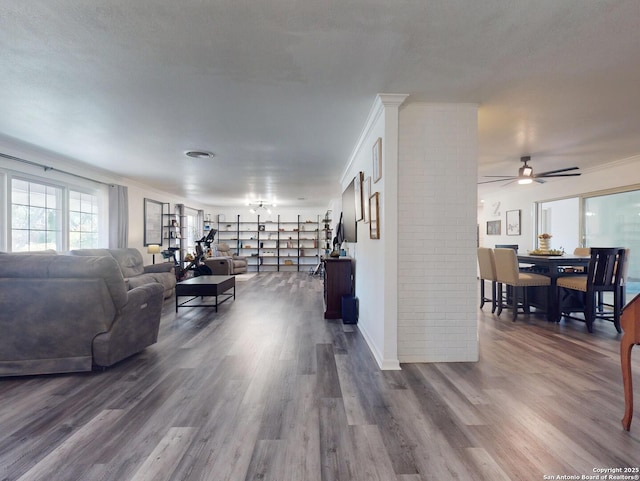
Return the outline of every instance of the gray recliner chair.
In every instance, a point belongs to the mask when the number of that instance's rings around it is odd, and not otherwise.
[[[204,264],[209,267],[214,275],[234,275],[247,272],[248,268],[248,262],[247,258],[233,254],[229,245],[225,243],[221,243],[217,245],[217,251],[218,255],[214,257],[210,257],[204,260]]]

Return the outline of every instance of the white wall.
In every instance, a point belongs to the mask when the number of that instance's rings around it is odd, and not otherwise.
[[[142,253],[146,263],[151,263],[152,256],[146,252],[147,248],[144,245],[143,216],[144,214],[144,199],[147,198],[164,203],[169,203],[170,206],[164,206],[165,211],[169,207],[171,213],[175,212],[175,204],[183,204],[188,207],[198,210],[202,210],[206,213],[210,211],[210,207],[192,200],[169,194],[152,189],[147,186],[131,181],[124,179],[120,184],[128,186],[129,216],[129,228],[128,247],[137,248]],[[195,246],[186,246],[187,250],[191,252],[195,251]],[[156,256],[156,262],[158,262],[158,258],[162,259],[162,256]],[[164,246],[167,247],[166,240]]]
[[[380,94],[376,99],[342,178],[342,189],[345,189],[358,172],[363,172],[365,179],[372,176],[373,161],[372,150],[377,139],[382,137],[382,178],[375,184],[371,178],[371,194],[379,192],[379,211],[380,239],[371,239],[369,231],[370,225],[361,220],[357,224],[357,234],[358,242],[348,244],[349,255],[354,259],[356,295],[359,299],[359,320],[358,327],[369,346],[380,367],[384,369],[400,369],[397,352],[397,202],[398,108],[407,95]],[[339,219],[339,212],[334,210],[334,219]],[[337,201],[333,205],[337,205],[341,202]]]
[[[611,189],[640,184],[640,156],[611,163],[605,158],[601,168],[582,170],[581,177],[571,177],[563,179],[550,179],[544,184],[533,183],[526,185],[513,184],[505,187],[498,187],[491,192],[483,194],[478,209],[478,220],[481,246],[492,247],[496,244],[516,244],[520,246],[519,252],[524,253],[536,247],[535,230],[535,202],[548,201]],[[522,209],[521,236],[507,236],[504,228],[506,211]],[[486,224],[487,220],[501,220],[503,228],[501,236],[486,236]],[[500,215],[494,214],[492,208],[498,201],[500,205]],[[565,245],[565,250],[572,250],[571,246]],[[579,238],[573,244],[578,244]]]
[[[400,114],[398,236],[398,355],[401,362],[439,362],[474,361],[478,360],[476,251],[477,113],[477,106],[466,104],[426,104],[414,103],[403,106]]]
[[[383,138],[383,176],[379,182],[371,184],[371,193],[380,192],[380,240],[369,239],[369,224],[358,222],[358,242],[348,247],[356,265],[356,292],[360,304],[359,328],[382,369],[397,369],[402,362],[474,361],[478,359],[476,258],[477,105],[408,104],[400,107],[406,96],[388,97],[380,94],[374,105],[342,179],[343,190],[358,172],[364,172],[365,182],[372,172],[372,148],[377,138]]]

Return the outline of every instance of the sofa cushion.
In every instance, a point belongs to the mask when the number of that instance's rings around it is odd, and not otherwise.
[[[81,256],[111,256],[110,250],[105,248],[97,248],[95,249],[86,249],[70,250],[69,253],[70,255]]]
[[[151,283],[158,283],[162,285],[163,291],[167,291],[175,288],[175,276],[171,275],[167,275],[167,273],[146,273],[141,275],[128,278],[127,279],[130,289]]]
[[[141,254],[136,248],[120,248],[118,249],[85,249],[73,250],[69,252],[71,255],[82,256],[109,256],[114,258],[117,262],[124,278],[133,277],[144,273],[143,259]]]
[[[106,286],[116,308],[122,307],[127,301],[127,292],[120,269],[112,257],[88,257],[80,261],[63,256],[53,254],[33,256],[29,254],[16,254],[7,257],[2,266],[3,277],[11,278],[101,278]]]
[[[227,243],[218,243],[216,249],[216,253],[217,251],[216,257],[231,257],[234,255],[233,254],[230,247]]]
[[[234,259],[233,261],[234,271],[237,271],[238,269],[242,269],[246,268],[247,264],[246,260],[242,259]]]
[[[137,249],[131,248],[121,248],[119,249],[109,249],[110,254],[115,258],[119,265],[125,278],[129,278],[140,275],[144,273],[144,264],[142,255]]]
[[[48,249],[44,250],[36,251],[12,252],[8,252],[0,251],[0,254],[7,254],[11,255],[20,254],[38,255],[47,254],[57,254],[57,251],[52,249]]]

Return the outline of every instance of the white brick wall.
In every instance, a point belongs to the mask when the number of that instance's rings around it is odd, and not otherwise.
[[[476,272],[476,253],[477,197],[476,190],[477,168],[477,106],[465,104],[414,104],[406,105],[400,112],[399,147],[398,246],[398,357],[401,362],[476,361],[478,357]]]

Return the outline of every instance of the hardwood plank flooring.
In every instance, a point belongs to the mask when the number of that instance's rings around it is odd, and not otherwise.
[[[238,298],[214,309],[182,309],[176,315],[172,298],[165,303],[158,344],[102,372],[0,379],[0,481],[88,481],[169,480],[236,481],[251,480],[314,481],[541,480],[546,476],[593,476],[595,468],[640,468],[640,412],[628,434],[621,427],[624,403],[619,357],[619,337],[611,323],[596,322],[594,334],[588,334],[583,323],[572,321],[551,324],[532,314],[512,322],[509,315],[498,317],[479,309],[480,363],[404,364],[401,371],[380,371],[357,327],[322,318],[322,280],[303,273],[262,273],[236,286]],[[640,353],[632,357],[634,374],[640,377]]]

